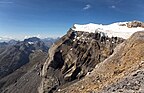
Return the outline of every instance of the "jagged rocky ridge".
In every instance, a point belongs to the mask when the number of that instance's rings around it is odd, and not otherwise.
[[[143,56],[144,32],[137,32],[144,29],[143,22],[134,21],[132,22],[128,22],[116,23],[109,25],[98,25],[94,24],[82,25],[76,25],[68,31],[66,35],[59,40],[50,48],[49,53],[47,59],[47,45],[51,44],[51,42],[47,42],[47,40],[41,40],[37,38],[33,38],[27,39],[21,42],[10,41],[10,43],[0,43],[0,78],[0,93],[37,93],[39,89],[39,93],[51,93],[55,92],[66,93],[112,93],[112,92],[116,93],[123,92],[123,93],[144,92],[143,75],[143,60],[144,60]],[[136,33],[129,38],[129,36],[135,32]],[[125,40],[126,38],[130,39]]]
[[[98,28],[102,26],[100,25],[94,25],[95,27],[90,28],[93,24],[86,25],[84,26],[78,25],[74,25],[74,27],[68,31],[68,33],[64,36],[50,48],[48,55],[47,61],[45,63],[42,72],[42,80],[41,84],[39,88],[39,93],[51,93],[55,92],[68,93],[85,93],[89,92],[91,93],[95,92],[97,93],[96,90],[103,86],[105,86],[101,84],[101,80],[98,80],[102,77],[94,73],[95,69],[96,69],[97,65],[102,64],[104,65],[101,69],[100,67],[100,74],[104,74],[102,72],[109,74],[108,70],[113,71],[113,65],[117,71],[113,72],[116,74],[114,75],[119,75],[124,70],[117,70],[117,65],[113,64],[111,66],[111,63],[106,65],[104,64],[105,60],[109,60],[115,53],[117,53],[117,55],[123,51],[123,50],[116,52],[116,50],[114,54],[114,50],[116,46],[122,47],[119,44],[125,41],[125,43],[130,41],[126,41],[118,36],[129,38],[125,36],[122,35],[127,34],[129,34],[126,36],[130,36],[133,33],[143,29],[143,23],[138,21],[132,21],[134,22],[113,24],[109,26],[105,26],[102,28]],[[110,33],[113,26],[116,26],[115,29],[118,29],[123,32],[120,32],[114,31],[114,33]],[[116,61],[117,62],[120,58],[116,56],[113,56],[117,58],[116,59],[112,61]],[[97,84],[98,83],[91,84],[91,82],[95,82],[94,81],[99,83]],[[102,83],[105,83],[106,79],[103,80]],[[104,31],[106,31],[109,35],[105,34]],[[125,53],[129,47],[126,47]],[[98,79],[96,79],[95,81],[95,74]],[[89,78],[89,74],[93,76]],[[76,29],[76,26],[80,27]],[[110,30],[107,30],[109,27],[110,27]],[[103,79],[105,75],[106,74],[103,75]],[[117,36],[112,36],[112,35],[116,35]],[[121,30],[126,30],[126,33],[125,31]],[[122,49],[124,48],[123,46]],[[111,76],[111,71],[110,74]]]
[[[70,85],[70,83],[71,83],[78,80],[82,78],[87,74],[88,74],[94,69],[97,64],[103,61],[107,58],[112,54],[114,49],[118,44],[123,42],[125,40],[124,39],[116,37],[109,38],[102,33],[100,32],[92,33],[77,31],[73,31],[71,28],[65,36],[64,36],[50,48],[48,58],[44,65],[43,71],[42,74],[43,79],[40,91],[44,92],[45,93],[49,92],[50,93],[58,89],[58,87]]]
[[[144,84],[143,80],[144,74],[143,76],[144,64],[144,31],[142,32],[137,32],[134,34],[127,40],[122,43],[118,46],[116,48],[114,53],[108,58],[96,66],[92,73],[83,79],[79,81],[76,83],[64,88],[58,89],[60,90],[56,92],[59,93],[143,93],[144,91]]]

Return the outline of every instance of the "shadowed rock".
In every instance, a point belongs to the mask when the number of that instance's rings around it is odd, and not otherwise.
[[[92,33],[84,32],[74,31],[70,29],[68,33],[64,36],[51,47],[49,51],[47,60],[44,65],[42,72],[42,77],[43,77],[41,85],[39,89],[40,92],[43,93],[47,93],[47,92],[51,93],[58,89],[58,88],[68,86],[72,83],[82,78],[88,73],[89,73],[94,69],[97,64],[103,61],[107,58],[112,54],[115,47],[120,43],[124,41],[123,39],[116,37],[109,38],[101,33],[100,32]]]

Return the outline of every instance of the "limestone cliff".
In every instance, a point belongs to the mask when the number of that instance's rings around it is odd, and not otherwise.
[[[104,33],[99,32],[91,33],[79,31],[73,31],[71,28],[65,36],[64,36],[49,49],[48,57],[47,60],[44,65],[42,72],[42,77],[43,77],[41,85],[39,88],[39,92],[42,93],[51,93],[62,87],[68,86],[77,81],[81,79],[87,75],[91,73],[97,64],[103,61],[107,58],[113,53],[114,49],[118,44],[123,42],[125,40],[124,39],[116,37],[109,38],[109,37],[104,35]]]

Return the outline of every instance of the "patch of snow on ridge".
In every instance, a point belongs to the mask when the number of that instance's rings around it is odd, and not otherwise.
[[[33,44],[35,43],[33,42],[28,42],[28,44],[32,45]]]
[[[82,31],[92,33],[99,32],[97,31],[102,32],[103,32],[109,36],[110,37],[114,36],[119,37],[126,39],[128,38],[134,33],[138,31],[144,31],[144,28],[139,27],[135,28],[128,28],[126,23],[129,23],[127,22],[117,22],[119,23],[114,23],[109,25],[95,24],[92,23],[83,25],[75,24],[73,28],[72,29],[72,30],[77,31]],[[121,24],[125,24],[125,26],[121,26]]]

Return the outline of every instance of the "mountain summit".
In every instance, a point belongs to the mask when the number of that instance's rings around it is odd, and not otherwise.
[[[12,44],[5,43],[1,43],[0,52],[0,92],[3,93],[65,93],[117,93],[121,92],[126,93],[144,93],[144,84],[143,80],[144,74],[144,30],[143,22],[137,21],[132,21],[128,22],[119,22],[107,25],[97,24],[91,24],[93,23],[83,25],[75,24],[64,36],[57,40],[57,38],[55,43],[53,43],[53,39],[48,38],[42,40],[35,37],[27,39],[23,41],[15,42],[12,41]],[[49,44],[53,46],[49,48]],[[48,54],[46,53],[48,49]]]
[[[83,25],[75,24],[72,28],[72,30],[77,31],[82,31],[92,33],[98,32],[102,32],[109,37],[120,37],[125,39],[129,38],[132,34],[138,31],[143,31],[144,29],[144,23],[139,21],[131,21],[129,22],[120,22],[109,24],[110,25],[95,24],[92,23]]]
[[[135,49],[143,47],[140,47],[141,42],[143,44],[143,30],[144,32],[143,22],[136,21],[133,21],[129,22],[122,22],[114,23],[109,25],[95,24],[91,24],[93,23],[82,25],[76,24],[68,31],[66,35],[65,35],[50,48],[48,53],[48,57],[43,67],[42,74],[41,72],[42,77],[42,81],[38,91],[41,93],[51,93],[55,92],[66,93],[91,93],[91,91],[95,91],[100,88],[96,88],[99,87],[104,87],[104,84],[107,79],[111,79],[111,80],[115,79],[116,76],[119,75],[123,74],[123,72],[128,71],[130,67],[131,69],[132,63],[133,62],[137,61],[136,62],[141,60],[133,60],[133,58],[142,58],[140,57],[144,55],[139,51]],[[94,82],[96,79],[95,83],[96,82],[100,82],[95,85],[91,82]],[[136,57],[132,56],[134,54],[132,53],[136,53]],[[98,69],[99,73],[97,75],[96,69]],[[122,50],[118,51],[119,47]],[[127,54],[128,51],[131,54]],[[108,61],[107,60],[113,60],[111,61],[106,62]],[[111,73],[108,76],[107,73]],[[94,76],[92,77],[88,77],[92,75]],[[98,77],[93,77],[96,75]],[[138,32],[138,31],[142,31],[142,32]],[[105,80],[105,76],[107,76],[106,78]]]

